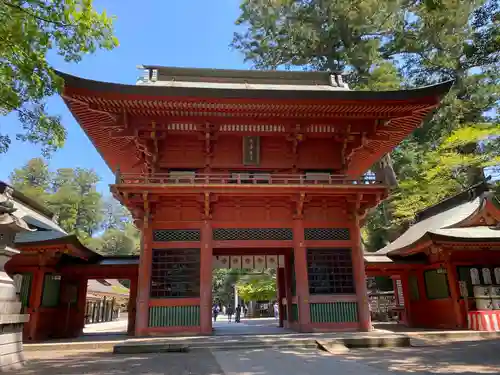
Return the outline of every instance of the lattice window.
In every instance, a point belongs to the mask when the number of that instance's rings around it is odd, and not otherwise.
[[[200,249],[153,249],[152,271],[151,282],[151,290],[150,292],[151,298],[195,298],[200,296]]]
[[[307,255],[309,290],[310,294],[351,294],[355,293],[355,289],[352,266],[351,249],[307,249]]]
[[[213,240],[220,241],[245,240],[273,240],[280,241],[293,239],[293,232],[291,228],[217,228],[213,230]]]
[[[328,240],[335,241],[346,240],[350,240],[350,234],[349,229],[345,228],[304,228],[304,234],[305,240],[315,240],[324,241]]]
[[[153,230],[153,241],[158,242],[172,242],[195,241],[200,241],[200,229],[170,229],[166,230]]]

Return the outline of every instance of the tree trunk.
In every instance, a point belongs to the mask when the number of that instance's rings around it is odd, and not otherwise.
[[[377,180],[387,185],[392,189],[398,186],[398,182],[396,174],[393,168],[392,158],[391,158],[390,154],[386,154],[376,163],[373,165],[372,169],[375,174]]]

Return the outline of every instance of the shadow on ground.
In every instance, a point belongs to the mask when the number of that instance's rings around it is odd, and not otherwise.
[[[22,370],[10,373],[21,375],[106,375],[135,375],[139,374],[158,375],[224,375],[212,354],[208,351],[201,350],[193,353],[179,353],[132,355],[114,355],[108,352],[96,351],[80,353],[75,352],[43,353],[27,353],[27,366]]]
[[[14,373],[25,375],[81,375],[130,375],[135,374],[166,375],[234,375],[240,373],[247,375],[275,375],[279,374],[296,375],[318,374],[365,375],[410,374],[414,375],[427,374],[457,374],[464,375],[500,373],[500,340],[477,341],[446,343],[439,346],[352,350],[336,355],[317,350],[305,349],[270,349],[218,351],[212,353],[206,350],[198,350],[187,353],[177,353],[134,355],[114,355],[102,352],[87,352],[83,353],[67,352],[37,352],[27,353],[28,365],[25,369]]]
[[[322,374],[390,375],[450,374],[470,375],[477,374],[500,374],[500,340],[485,341],[452,343],[436,347],[369,349],[359,350],[351,350],[346,353],[334,355],[328,353],[303,349],[264,350],[224,352],[215,352],[214,354],[222,369],[227,374],[243,373],[247,375],[306,374]]]

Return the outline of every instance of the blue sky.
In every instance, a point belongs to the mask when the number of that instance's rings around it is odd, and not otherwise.
[[[142,72],[136,68],[139,64],[163,65],[167,66],[245,69],[251,66],[243,63],[243,55],[230,49],[229,45],[236,27],[234,23],[239,14],[239,0],[180,0],[147,0],[143,1],[125,0],[95,0],[96,8],[116,16],[115,33],[121,45],[112,51],[99,51],[93,55],[85,56],[82,62],[75,64],[68,64],[56,57],[50,59],[51,64],[57,69],[75,75],[96,80],[133,84]],[[59,168],[77,167],[94,169],[102,179],[98,187],[99,191],[105,194],[109,193],[108,185],[114,180],[112,174],[64,104],[60,97],[54,97],[47,102],[50,113],[61,115],[68,134],[66,146],[52,155],[49,165],[52,170]],[[1,120],[1,132],[11,135],[13,141],[7,154],[0,154],[0,180],[7,181],[12,170],[22,166],[31,158],[40,156],[40,149],[32,144],[15,141],[15,135],[19,125],[14,115]]]

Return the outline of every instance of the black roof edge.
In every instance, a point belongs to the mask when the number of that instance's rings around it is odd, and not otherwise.
[[[81,242],[75,234],[69,234],[65,236],[42,241],[22,242],[15,245],[20,247],[24,246],[28,246],[36,244],[54,245],[55,244],[71,244],[85,251],[91,252],[91,258],[99,258],[104,256],[82,244]]]
[[[415,221],[418,222],[450,209],[464,203],[469,202],[475,199],[491,189],[489,185],[485,180],[480,183],[473,185],[461,192],[456,194],[418,212],[415,216]]]
[[[148,95],[152,96],[199,97],[205,98],[209,97],[229,99],[250,98],[272,99],[325,100],[333,99],[342,100],[384,100],[393,101],[417,99],[427,97],[435,97],[439,99],[448,93],[455,81],[449,80],[438,84],[405,90],[381,91],[326,90],[250,90],[219,88],[177,87],[123,84],[98,81],[75,76],[56,70],[55,72],[65,81],[66,85],[84,89],[111,93]]]
[[[25,195],[10,185],[4,182],[5,181],[0,181],[0,191],[1,193],[5,192],[6,188],[11,188],[13,191],[13,198],[21,202],[27,206],[34,211],[51,220],[53,220],[55,214],[50,210],[40,203],[29,197]]]
[[[139,65],[137,68],[145,70],[158,70],[158,73],[175,76],[222,77],[233,77],[253,79],[273,78],[280,79],[292,78],[306,81],[310,80],[323,79],[327,85],[331,75],[339,76],[344,76],[343,72],[321,71],[310,71],[276,70],[234,69],[197,68],[189,67],[176,67],[156,65]]]

